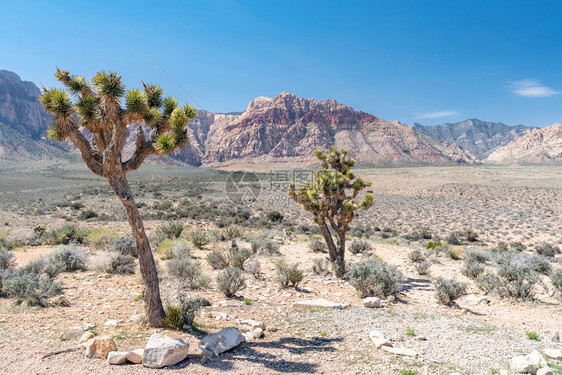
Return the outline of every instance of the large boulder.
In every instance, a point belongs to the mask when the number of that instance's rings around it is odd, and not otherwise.
[[[109,352],[116,351],[117,347],[114,341],[111,337],[105,336],[96,337],[88,341],[86,346],[85,353],[86,357],[93,358],[106,359]]]
[[[166,335],[155,333],[150,337],[145,349],[144,347],[142,362],[143,366],[150,368],[161,368],[174,365],[182,361],[187,357],[189,345],[184,341],[180,339],[174,339]]]
[[[208,356],[216,355],[217,356],[222,353],[233,348],[246,341],[246,340],[239,330],[233,327],[228,327],[214,334],[209,335],[200,340],[199,347],[203,355]]]

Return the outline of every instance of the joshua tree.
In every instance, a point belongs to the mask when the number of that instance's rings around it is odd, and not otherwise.
[[[303,185],[297,190],[293,181],[289,187],[289,195],[306,210],[314,215],[313,220],[319,227],[328,247],[330,259],[333,264],[336,275],[341,278],[345,273],[345,236],[351,222],[357,215],[356,211],[370,208],[373,204],[373,194],[367,193],[362,201],[356,201],[359,192],[372,184],[354,175],[351,169],[355,163],[354,159],[349,158],[347,150],[343,149],[339,151],[334,147],[330,147],[327,155],[318,151],[314,152],[316,156],[322,163],[322,167],[314,172],[314,178],[312,183],[308,182]],[[335,235],[338,243],[334,243],[333,233]]]
[[[107,179],[110,185],[123,204],[135,239],[144,286],[144,296],[146,316],[149,324],[155,327],[162,327],[162,319],[165,315],[161,300],[156,267],[144,226],[126,178],[128,172],[138,169],[149,154],[165,155],[185,146],[187,142],[187,132],[185,128],[188,122],[197,117],[197,112],[193,106],[178,107],[178,101],[171,97],[163,98],[164,90],[155,84],[143,84],[144,91],[134,89],[127,92],[120,75],[114,72],[99,72],[93,77],[91,85],[83,76],[70,75],[69,71],[61,71],[57,68],[55,76],[57,80],[63,83],[66,89],[43,89],[40,101],[44,108],[53,115],[53,124],[47,131],[48,138],[58,141],[69,140],[78,148],[85,163],[92,172]],[[137,126],[136,147],[131,157],[125,161],[121,160],[128,129]],[[145,135],[144,127],[151,129],[147,138]]]

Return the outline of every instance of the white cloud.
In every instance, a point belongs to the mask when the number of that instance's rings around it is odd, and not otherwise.
[[[460,112],[456,110],[447,110],[445,111],[437,111],[431,112],[417,113],[413,115],[417,118],[424,119],[432,119],[437,118],[454,116],[460,114]]]
[[[533,79],[523,79],[525,80],[515,81],[509,86],[513,93],[519,96],[526,97],[550,97],[559,94],[560,92],[549,87],[542,85],[539,80]]]

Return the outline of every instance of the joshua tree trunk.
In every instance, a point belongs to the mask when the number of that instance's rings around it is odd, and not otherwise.
[[[130,226],[135,240],[141,273],[144,284],[144,292],[143,296],[145,304],[145,313],[148,323],[153,327],[160,327],[163,325],[162,320],[165,315],[162,305],[159,289],[159,282],[155,262],[152,255],[149,241],[148,241],[142,220],[131,193],[126,177],[122,176],[113,175],[108,178],[110,184],[114,191],[119,197],[125,209]]]
[[[328,248],[330,259],[333,265],[334,271],[337,277],[342,277],[345,273],[345,237],[342,238],[338,235],[337,246],[334,242],[331,232],[325,222],[323,223],[319,220],[319,225],[323,236],[326,242]]]

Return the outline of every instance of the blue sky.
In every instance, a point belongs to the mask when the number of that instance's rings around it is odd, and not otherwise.
[[[118,70],[129,88],[138,87],[141,80],[158,83],[182,102],[194,102],[198,108],[219,112],[242,111],[255,96],[274,96],[282,91],[320,100],[330,98],[385,119],[407,123],[418,122],[426,125],[464,120],[468,118],[544,127],[562,120],[562,29],[559,25],[562,5],[554,1],[238,1],[171,1],[160,4],[148,1],[77,2],[73,1],[1,1],[0,68],[15,71],[24,79],[49,86],[55,84],[53,74],[55,65],[89,77],[101,69]]]

